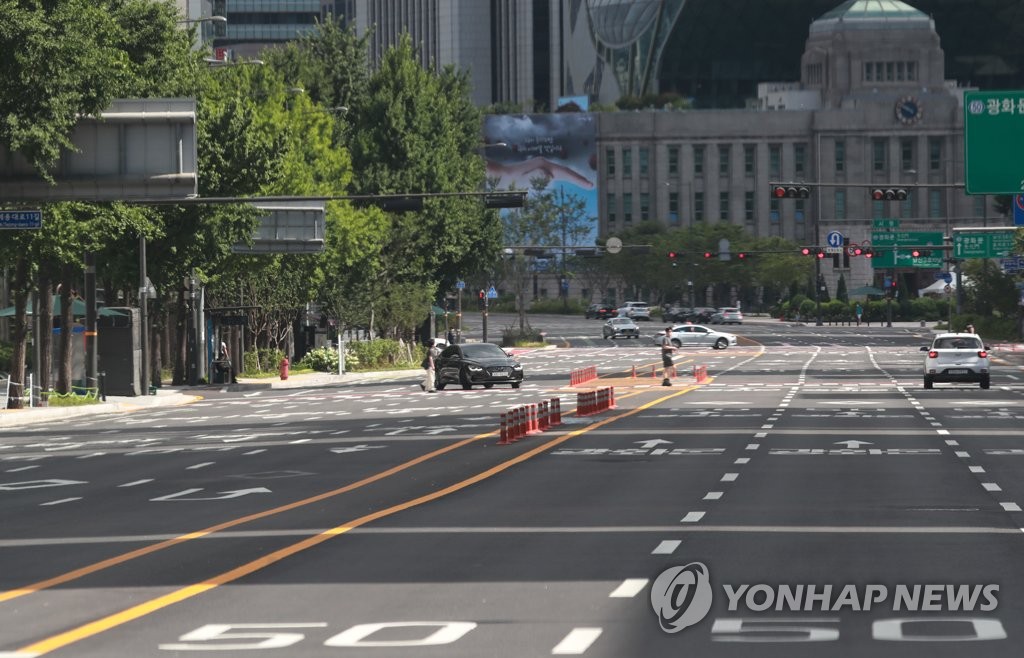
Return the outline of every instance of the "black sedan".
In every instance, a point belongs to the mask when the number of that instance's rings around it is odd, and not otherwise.
[[[435,366],[437,382],[436,387],[440,390],[450,383],[459,383],[465,391],[471,389],[474,384],[480,384],[489,389],[496,383],[510,384],[512,388],[519,388],[524,377],[522,366],[499,347],[490,343],[467,343],[448,346],[442,351]]]

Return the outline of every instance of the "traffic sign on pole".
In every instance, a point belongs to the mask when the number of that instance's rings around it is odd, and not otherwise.
[[[1024,91],[977,91],[965,93],[964,101],[965,185],[967,194],[1019,194],[1024,192],[1024,160],[1019,156],[1024,150]]]
[[[1024,226],[1024,194],[1019,194],[1014,196],[1013,201],[1013,208],[1014,226]]]
[[[1012,227],[1000,229],[954,229],[954,245],[953,257],[966,259],[979,258],[1003,258],[1012,254],[1015,247],[1015,238],[1016,230]]]

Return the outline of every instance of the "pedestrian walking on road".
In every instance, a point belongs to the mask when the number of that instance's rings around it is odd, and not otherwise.
[[[440,350],[436,347],[434,339],[430,339],[426,356],[422,364],[425,370],[424,378],[420,385],[423,392],[436,392],[435,360],[440,354]]]
[[[676,370],[673,358],[673,354],[676,349],[671,340],[671,327],[666,327],[665,334],[661,340],[661,352],[663,367],[663,386],[671,386],[671,377],[676,377]]]

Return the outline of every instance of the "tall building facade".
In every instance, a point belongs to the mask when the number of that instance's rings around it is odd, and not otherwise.
[[[853,244],[870,244],[876,219],[896,219],[903,231],[943,231],[987,222],[987,198],[967,195],[959,184],[963,182],[963,88],[944,79],[943,55],[933,21],[927,15],[898,0],[849,0],[812,23],[802,59],[799,83],[763,83],[757,109],[625,112],[599,113],[598,143],[601,235],[609,236],[650,219],[676,228],[718,222],[736,223],[755,236],[778,236],[804,244],[824,246],[825,234],[838,230]],[[824,269],[832,291],[841,272],[854,287],[871,282],[875,274],[870,261],[855,258]],[[771,182],[806,182],[812,191],[808,199],[780,199],[770,196]],[[902,188],[909,194],[905,200],[873,200],[873,188]]]

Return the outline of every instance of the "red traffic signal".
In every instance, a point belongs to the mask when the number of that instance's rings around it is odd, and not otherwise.
[[[929,250],[914,249],[911,253],[912,257],[916,258],[927,257],[931,256],[931,251]]]
[[[873,255],[873,250],[871,247],[867,247],[862,250],[862,255],[866,258],[872,258],[874,254]]]
[[[861,247],[856,245],[852,247],[852,255],[855,256],[859,256],[863,254],[863,251]]]
[[[669,252],[668,253],[668,258],[672,260],[676,259],[678,255],[677,252],[671,251]]]
[[[818,258],[824,258],[824,250],[820,247],[806,246],[801,248],[801,254],[807,256],[812,255]]]
[[[772,190],[772,196],[779,199],[784,198],[796,198],[805,199],[809,197],[809,188],[805,186],[795,185],[775,185]]]
[[[478,292],[478,299],[482,300],[486,298],[486,293],[483,289]]]
[[[740,252],[736,255],[738,259],[743,260],[747,258],[748,254],[744,252]]]
[[[707,251],[703,253],[703,258],[708,259],[712,258],[715,254],[709,251]]]
[[[871,195],[873,200],[877,201],[886,200],[905,200],[908,196],[906,189],[898,188],[889,188],[887,189],[877,188],[872,190]]]

